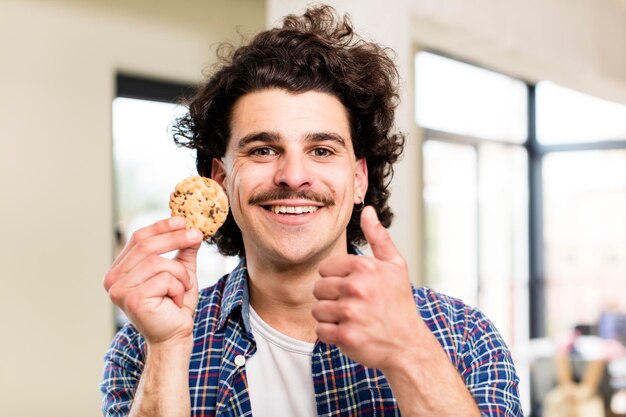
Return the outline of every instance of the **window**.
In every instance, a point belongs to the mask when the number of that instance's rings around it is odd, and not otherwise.
[[[528,365],[525,351],[529,337],[547,337],[553,340],[576,327],[618,338],[625,336],[602,328],[602,316],[626,317],[626,198],[626,106],[583,94],[548,81],[530,85],[506,76],[426,52],[416,55],[416,122],[426,131],[423,146],[423,192],[425,243],[425,284],[480,307],[494,322],[511,348],[522,380],[520,387],[525,410],[529,407]],[[540,405],[533,402],[533,413],[540,410]]]
[[[521,144],[527,140],[527,89],[523,82],[500,74],[427,52],[420,52],[415,57],[416,77],[416,122],[422,127],[463,135]]]
[[[595,325],[603,312],[616,311],[626,312],[626,220],[626,149],[573,151],[548,153],[543,160],[545,277],[546,305],[546,334],[556,336],[579,325]]]
[[[603,313],[615,311],[626,315],[626,302],[622,294],[626,293],[626,105],[606,101],[545,81],[537,84],[537,121],[538,151],[541,155],[543,202],[543,230],[536,245],[543,246],[543,293],[545,313],[542,325],[545,335],[553,337],[571,330],[578,325],[593,328]]]
[[[518,370],[522,377],[521,391],[524,397],[528,397],[527,366],[524,356],[529,335],[528,270],[528,206],[529,202],[528,171],[529,162],[526,144],[528,137],[528,86],[522,81],[491,71],[426,52],[419,52],[415,60],[416,82],[416,122],[426,131],[423,146],[423,189],[425,284],[438,291],[460,298],[469,305],[478,307],[490,317],[513,352]]]
[[[518,337],[527,338],[527,262],[528,228],[527,215],[528,193],[526,149],[518,144],[527,141],[527,88],[523,82],[503,75],[427,52],[416,54],[416,122],[427,131],[423,149],[423,195],[425,230],[425,283],[437,290],[463,299],[467,304],[479,307],[489,315],[510,345],[514,346]]]
[[[548,81],[541,81],[536,88],[537,116],[537,133],[538,141],[543,145],[589,142],[626,140],[626,106],[604,100],[569,89]]]
[[[424,171],[424,184],[423,193],[426,241],[426,283],[441,292],[461,298],[469,305],[478,305],[478,255],[477,234],[478,204],[477,151],[473,146],[428,139],[423,145]]]
[[[535,252],[539,254],[533,263],[533,289],[535,336],[545,336],[553,340],[576,331],[626,343],[626,333],[621,323],[626,323],[626,301],[623,296],[626,291],[626,121],[626,105],[606,101],[544,81],[536,86],[537,142],[532,144],[535,161],[534,176],[537,185],[535,210],[539,213],[532,243]],[[624,377],[622,361],[614,360],[607,365],[607,386],[615,388]],[[604,390],[605,406],[618,415],[620,392]]]

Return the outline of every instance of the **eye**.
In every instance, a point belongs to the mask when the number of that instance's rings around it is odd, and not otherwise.
[[[324,148],[316,148],[311,151],[311,152],[315,157],[322,158],[328,157],[332,155],[332,151],[330,149]]]
[[[259,147],[251,150],[250,153],[253,156],[265,157],[278,155],[277,154],[277,152],[273,149],[269,147]]]

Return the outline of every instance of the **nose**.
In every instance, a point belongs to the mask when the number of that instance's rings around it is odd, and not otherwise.
[[[290,153],[286,152],[279,158],[277,168],[274,179],[276,185],[289,188],[295,190],[306,188],[312,184],[312,176],[305,157],[304,156],[294,152]]]

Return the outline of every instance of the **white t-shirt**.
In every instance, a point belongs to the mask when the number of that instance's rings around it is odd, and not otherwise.
[[[246,373],[248,381],[252,413],[255,417],[297,416],[308,417],[313,417],[317,415],[312,375],[312,353],[314,344],[301,341],[287,336],[277,331],[264,322],[256,312],[250,307],[250,322],[253,334],[256,342],[257,352],[246,361]]]

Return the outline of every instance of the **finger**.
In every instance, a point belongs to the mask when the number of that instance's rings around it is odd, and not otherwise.
[[[183,285],[179,282],[181,281],[170,275],[168,278],[168,283],[167,297],[171,298],[178,307],[181,308],[184,306],[184,299],[185,289]],[[170,278],[174,278],[173,280]]]
[[[120,290],[121,284],[113,285],[110,290],[111,298],[124,312],[130,315],[135,316],[144,309],[148,302],[161,304],[167,298],[175,302],[179,307],[183,307],[184,288],[180,281],[175,278],[170,274],[163,272],[138,286],[129,290],[126,288]]]
[[[180,308],[182,308],[184,304],[184,295],[185,291],[184,287],[180,281],[170,274],[165,272],[158,275],[146,283],[151,287],[150,290],[156,291],[156,296],[162,295],[163,299],[169,298]]]
[[[388,232],[380,222],[375,210],[372,206],[368,206],[363,209],[361,216],[361,228],[371,248],[375,258],[384,261],[393,263],[399,266],[404,266],[404,260],[392,240]]]
[[[200,244],[203,237],[202,233],[195,228],[190,230],[178,230],[171,232],[153,236],[140,241],[131,248],[123,261],[123,268],[120,264],[121,269],[126,272],[133,268],[144,259],[152,255],[161,255],[176,250],[189,248]]]
[[[144,283],[141,287],[146,298],[162,298],[164,302],[168,298],[172,300],[178,307],[183,307],[183,302],[185,290],[181,282],[169,273],[163,272]]]
[[[196,273],[196,267],[197,263],[196,261],[198,252],[202,244],[202,240],[199,240],[196,244],[186,248],[180,249],[176,255],[175,259],[181,262],[188,269]]]
[[[112,265],[114,267],[123,261],[129,251],[139,242],[151,237],[181,229],[185,227],[185,219],[179,216],[176,216],[158,221],[149,226],[139,229],[133,233],[131,237]]]
[[[338,302],[332,301],[323,300],[315,303],[312,307],[311,311],[313,316],[318,322],[327,323],[338,323],[342,320],[341,308]]]
[[[191,278],[185,266],[179,262],[156,255],[152,255],[139,263],[136,267],[132,269],[131,273],[125,274],[129,277],[125,284],[129,287],[131,287],[139,285],[145,281],[154,277],[163,272],[167,272],[182,283],[186,291],[192,288],[192,283]]]
[[[316,333],[319,339],[324,342],[333,345],[337,345],[338,339],[339,327],[337,324],[321,322],[318,322],[316,329]]]
[[[340,297],[341,293],[341,288],[344,278],[336,277],[329,277],[317,281],[314,286],[313,291],[313,295],[319,300],[336,300]]]
[[[349,254],[351,255],[347,255],[335,256],[328,258],[321,262],[318,271],[323,278],[330,277],[344,277],[349,275],[353,272],[358,261],[358,256]]]
[[[180,280],[187,290],[191,289],[193,283],[185,266],[179,262],[162,257],[158,255],[151,255],[143,260],[128,272],[119,271],[119,267],[113,268],[105,277],[104,285],[107,292],[113,285],[118,284],[126,288],[132,288],[155,276],[161,272],[168,272]]]

